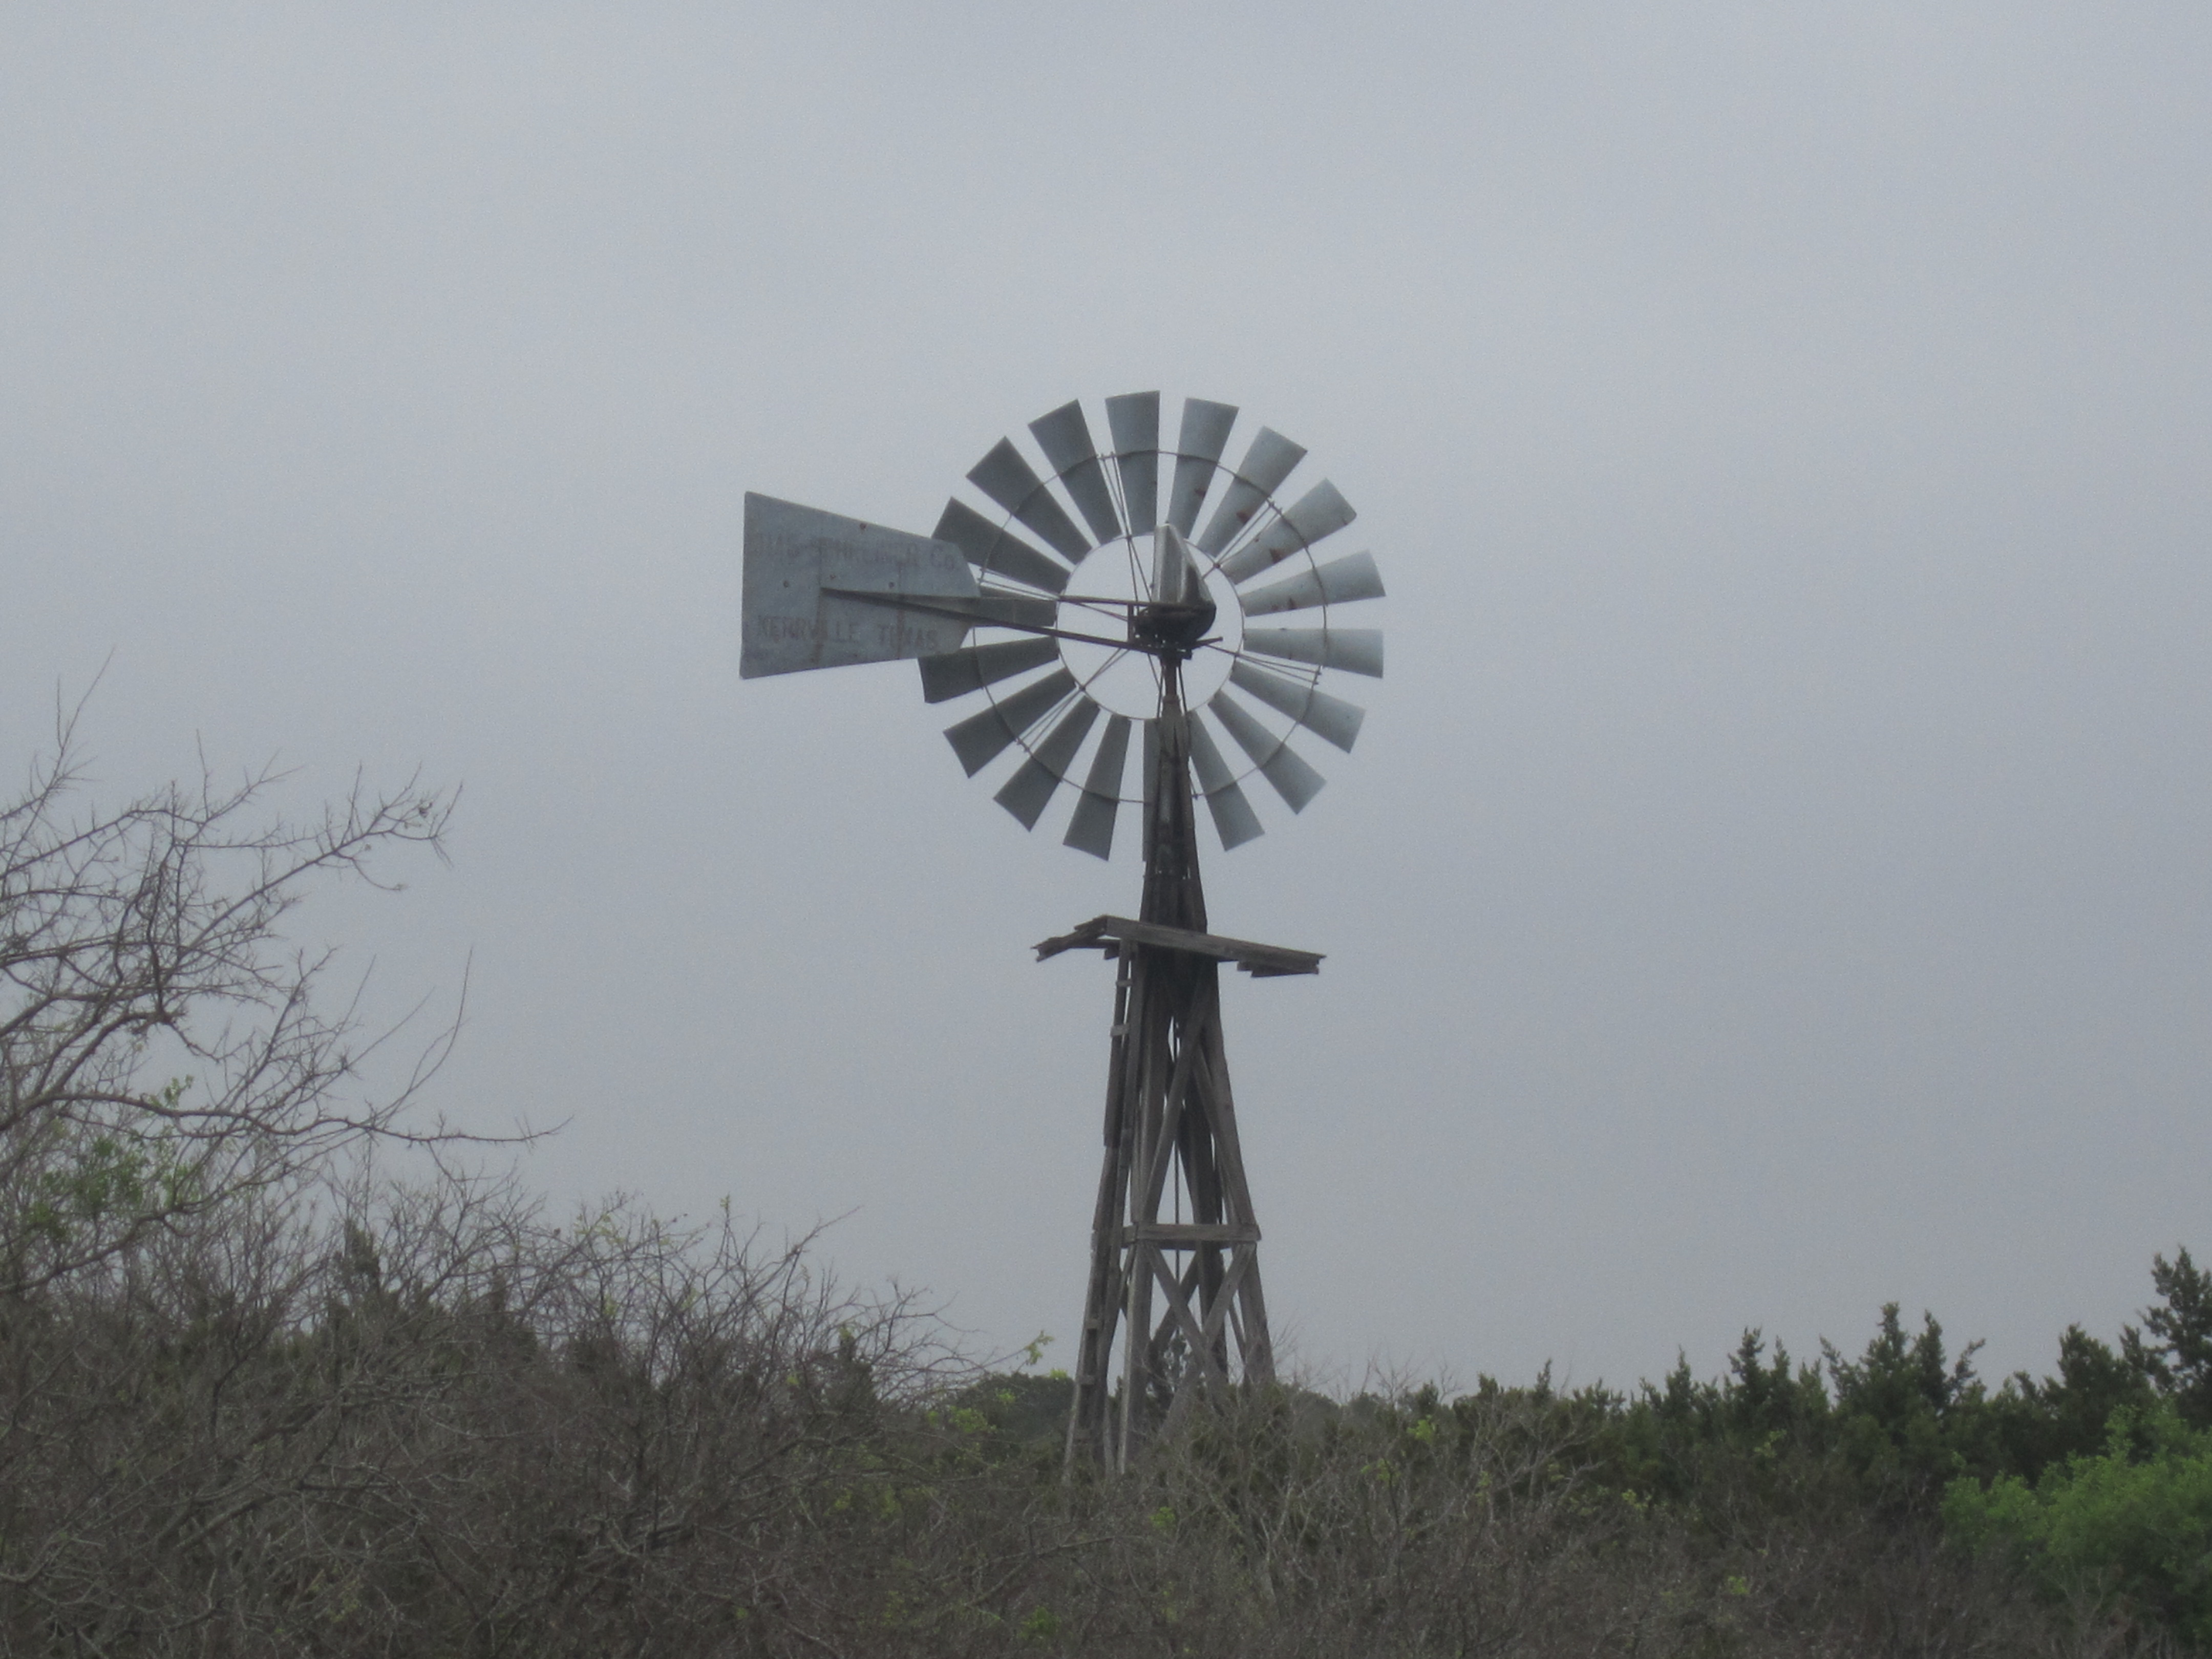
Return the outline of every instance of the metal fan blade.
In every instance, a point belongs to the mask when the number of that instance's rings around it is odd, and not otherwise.
[[[1232,581],[1240,582],[1305,548],[1309,548],[1355,520],[1355,511],[1328,480],[1322,481],[1304,495],[1278,519],[1221,564],[1221,569]]]
[[[1095,542],[1102,544],[1119,538],[1123,530],[1079,401],[1072,401],[1030,422],[1030,429],[1089,525]]]
[[[1266,669],[1241,658],[1231,666],[1231,683],[1347,753],[1352,748],[1364,718],[1362,708],[1321,691],[1305,681]]]
[[[1103,860],[1109,859],[1126,762],[1131,722],[1126,716],[1114,715],[1109,720],[1071,817],[1063,843]]]
[[[1378,678],[1383,675],[1383,636],[1379,629],[1246,629],[1242,641],[1243,651]]]
[[[1217,555],[1241,532],[1307,453],[1304,447],[1263,426],[1235,472],[1234,479],[1196,545],[1209,556]]]
[[[945,736],[971,777],[1047,714],[1060,701],[1078,688],[1073,677],[1064,667],[945,730]]]
[[[1160,395],[1157,391],[1109,397],[1106,406],[1129,528],[1133,534],[1149,533],[1158,526],[1158,425]]]
[[[1364,552],[1346,556],[1267,589],[1240,596],[1244,614],[1249,617],[1382,597],[1385,591],[1371,556]]]
[[[1004,439],[966,475],[971,483],[1073,562],[1079,562],[1091,545],[1046,489],[1042,482],[1010,441]]]
[[[994,524],[957,499],[949,501],[933,533],[935,538],[960,547],[972,564],[982,570],[1054,594],[1063,592],[1072,573],[1068,568],[1003,527]]]
[[[1079,694],[1078,699],[994,798],[1028,830],[1033,830],[1060,782],[1065,780],[1076,752],[1100,711],[1100,706],[1086,694]]]
[[[1170,491],[1167,520],[1185,535],[1190,535],[1237,412],[1237,407],[1190,398],[1185,401],[1176,462]]]
[[[919,665],[926,703],[937,703],[967,695],[1033,667],[1041,666],[1058,657],[1058,643],[1050,638],[1027,638],[982,645],[920,659]]]
[[[1206,706],[1254,763],[1294,813],[1300,812],[1323,786],[1325,780],[1282,739],[1270,732],[1247,710],[1230,698],[1224,688]]]
[[[1264,833],[1245,795],[1232,776],[1203,721],[1194,711],[1186,719],[1192,763],[1224,849],[1232,848]]]

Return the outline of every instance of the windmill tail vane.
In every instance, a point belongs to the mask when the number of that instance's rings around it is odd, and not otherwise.
[[[1384,593],[1371,556],[1316,550],[1356,516],[1327,478],[1292,495],[1286,483],[1307,452],[1262,426],[1233,467],[1223,461],[1239,411],[1229,404],[1186,398],[1175,447],[1162,447],[1158,392],[1107,398],[1103,454],[1079,400],[1029,422],[1034,455],[1004,438],[966,475],[974,498],[954,495],[927,537],[750,493],[744,498],[742,676],[913,659],[927,702],[973,705],[945,734],[968,775],[994,771],[998,804],[1033,830],[1066,788],[1063,842],[1103,860],[1112,856],[1126,806],[1138,806],[1145,879],[1137,918],[1102,916],[1037,946],[1039,958],[1092,947],[1116,963],[1103,1160],[1066,1457],[1121,1470],[1151,1437],[1173,1431],[1203,1398],[1274,1375],[1251,1204],[1224,1046],[1218,976],[1225,963],[1261,977],[1317,972],[1320,956],[1211,933],[1199,869],[1198,801],[1225,849],[1264,833],[1245,784],[1260,778],[1294,815],[1313,800],[1324,780],[1291,741],[1305,734],[1349,752],[1364,713],[1321,686],[1329,674],[1382,675],[1380,630],[1336,623],[1334,612]]]

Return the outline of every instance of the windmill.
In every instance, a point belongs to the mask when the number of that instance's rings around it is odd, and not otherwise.
[[[1033,830],[1068,786],[1064,843],[1103,860],[1115,851],[1126,805],[1135,806],[1145,877],[1137,917],[1100,916],[1036,946],[1039,958],[1093,947],[1117,963],[1101,1173],[1066,1454],[1121,1468],[1148,1436],[1171,1429],[1203,1395],[1272,1378],[1273,1362],[1258,1261],[1260,1232],[1243,1167],[1221,1026],[1218,971],[1227,963],[1260,977],[1316,972],[1320,956],[1212,933],[1200,883],[1196,803],[1202,799],[1224,849],[1263,833],[1245,785],[1261,778],[1295,814],[1323,783],[1291,740],[1303,732],[1349,751],[1363,711],[1321,687],[1329,673],[1382,674],[1381,633],[1335,623],[1338,609],[1383,594],[1372,557],[1316,550],[1355,514],[1326,478],[1291,496],[1286,485],[1305,450],[1266,426],[1226,465],[1237,408],[1186,398],[1174,447],[1162,447],[1158,392],[1105,398],[1109,452],[1100,453],[1082,403],[1072,400],[1028,425],[1042,471],[1010,439],[1002,440],[966,475],[977,500],[954,495],[927,538],[750,493],[745,498],[743,676],[915,658],[926,701],[973,708],[945,732],[968,775],[1003,773],[995,799]]]

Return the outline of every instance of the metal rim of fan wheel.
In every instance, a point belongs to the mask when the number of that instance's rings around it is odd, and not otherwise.
[[[933,534],[960,548],[975,570],[987,605],[1008,625],[981,621],[963,648],[920,661],[924,696],[931,703],[984,699],[945,733],[969,776],[1012,758],[995,799],[1033,830],[1066,785],[1073,797],[1063,841],[1102,859],[1110,857],[1120,806],[1141,795],[1140,714],[1128,686],[1128,664],[1141,661],[1158,692],[1159,661],[1126,638],[1129,605],[1146,597],[1158,526],[1173,526],[1218,609],[1215,634],[1189,654],[1188,741],[1198,788],[1225,848],[1264,833],[1244,785],[1259,776],[1294,814],[1312,800],[1324,780],[1291,744],[1301,731],[1349,752],[1364,711],[1322,687],[1329,674],[1382,674],[1381,630],[1337,625],[1334,611],[1384,594],[1372,556],[1316,549],[1353,520],[1354,510],[1327,478],[1292,486],[1305,449],[1267,427],[1257,427],[1234,465],[1224,462],[1240,412],[1234,405],[1186,398],[1173,447],[1160,443],[1161,395],[1144,392],[1103,399],[1108,447],[1099,449],[1081,401],[1071,401],[1028,423],[1039,465],[1012,438],[1003,439],[966,475],[981,506],[955,494]],[[1119,670],[1121,696],[1109,696],[1103,682]],[[1129,580],[1102,595],[1121,564]]]

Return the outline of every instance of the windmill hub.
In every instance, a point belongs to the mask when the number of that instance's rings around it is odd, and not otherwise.
[[[1217,572],[1208,573],[1194,604],[1172,608],[1158,604],[1150,576],[1153,561],[1151,536],[1118,538],[1091,552],[1075,568],[1058,600],[1054,626],[1060,631],[1059,656],[1067,672],[1109,713],[1142,721],[1156,716],[1159,697],[1158,656],[1169,653],[1181,659],[1185,696],[1200,703],[1214,696],[1225,684],[1243,641],[1243,619],[1233,584]]]
[[[1155,601],[1138,608],[1132,616],[1129,632],[1132,643],[1146,651],[1188,661],[1201,643],[1208,641],[1220,607],[1201,591],[1199,598],[1176,602]]]

